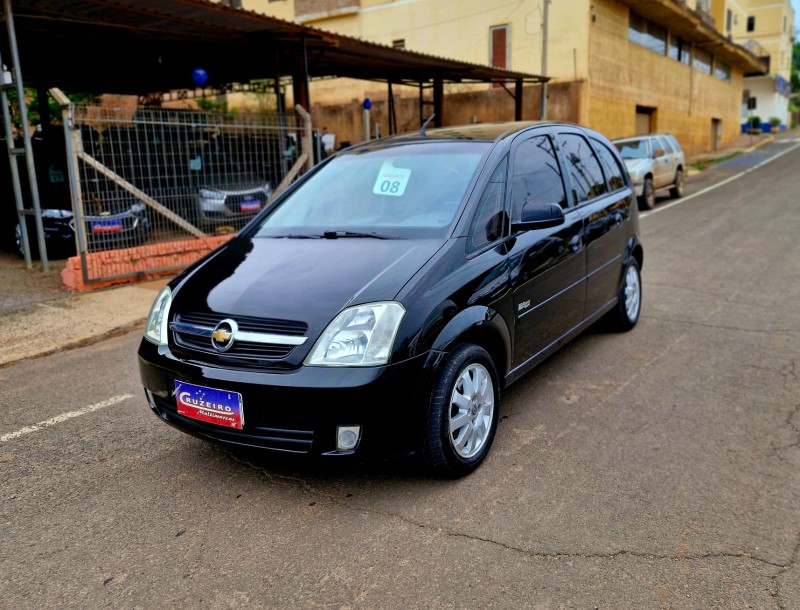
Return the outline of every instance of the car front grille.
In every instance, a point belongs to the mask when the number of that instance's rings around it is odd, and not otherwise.
[[[302,322],[240,316],[226,316],[218,314],[192,312],[175,314],[171,327],[176,346],[192,352],[195,357],[205,361],[217,363],[222,361],[233,362],[240,360],[245,364],[268,364],[277,360],[285,359],[305,336],[308,326]],[[271,335],[275,342],[263,341],[253,341],[234,339],[233,346],[226,351],[217,350],[212,344],[210,334],[220,322],[226,319],[232,319],[237,323],[239,331],[257,336]]]

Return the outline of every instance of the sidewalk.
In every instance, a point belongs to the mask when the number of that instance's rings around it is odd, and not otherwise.
[[[147,315],[158,290],[167,282],[169,278],[102,289],[84,293],[71,293],[63,286],[61,276],[65,261],[51,261],[51,271],[43,274],[35,260],[33,269],[29,270],[18,256],[0,251],[0,334],[4,339],[4,349],[0,351],[0,368],[15,362],[85,345],[137,329],[143,331]],[[751,136],[743,135],[729,148],[688,158],[689,164],[704,160],[719,159],[737,153],[746,153],[776,140],[770,133]],[[704,172],[703,177],[713,181],[715,172]],[[798,132],[785,132],[776,138],[791,135],[796,136]],[[700,177],[694,169],[689,175]]]
[[[745,134],[741,134],[733,144],[725,148],[716,151],[698,154],[686,158],[687,165],[691,167],[693,165],[705,161],[710,161],[754,150],[775,140],[775,135],[762,133],[753,135]],[[691,170],[687,175],[697,174],[697,170]]]
[[[4,287],[0,301],[0,336],[4,337],[4,346],[0,353],[0,368],[15,362],[89,344],[136,329],[143,330],[147,315],[157,292],[169,279],[164,279],[84,293],[71,293],[62,286],[60,273],[65,261],[51,261],[51,271],[42,273],[36,260],[33,269],[27,269],[24,262],[13,254],[0,252],[0,286]]]

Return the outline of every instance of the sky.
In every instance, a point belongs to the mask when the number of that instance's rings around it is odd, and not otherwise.
[[[798,32],[800,31],[800,0],[791,0],[792,7],[794,8],[795,14],[795,31]]]

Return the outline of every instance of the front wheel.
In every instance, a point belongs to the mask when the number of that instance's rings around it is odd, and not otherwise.
[[[496,432],[499,410],[499,384],[496,370],[490,355],[482,348],[473,344],[463,344],[455,349],[448,358],[431,395],[426,431],[423,447],[423,456],[427,466],[437,474],[450,477],[464,476],[477,468],[487,455]]]
[[[652,210],[655,206],[656,201],[655,190],[652,178],[648,177],[644,179],[642,195],[639,198],[639,210]]]

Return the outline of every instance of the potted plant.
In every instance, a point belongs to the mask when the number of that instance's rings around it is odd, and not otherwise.
[[[771,125],[771,132],[774,133],[778,133],[780,129],[779,128],[781,121],[779,118],[775,117],[771,117],[769,121]]]
[[[759,116],[755,115],[748,118],[747,123],[748,126],[747,133],[752,135],[756,135],[761,133],[761,120]]]

